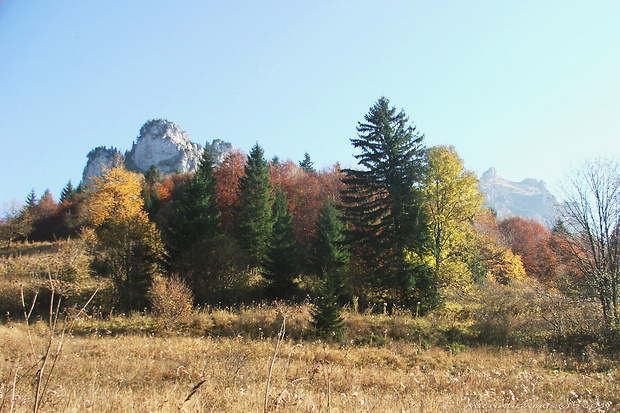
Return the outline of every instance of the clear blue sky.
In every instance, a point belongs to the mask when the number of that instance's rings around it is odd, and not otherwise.
[[[293,0],[271,1],[126,1],[34,1],[0,0],[0,207],[12,199],[23,201],[32,187],[39,196],[48,187],[56,198],[69,179],[77,186],[89,151],[100,144],[128,150],[146,120],[163,117],[180,125],[196,143],[220,138],[247,152],[256,141],[263,146],[267,155],[299,161],[307,150],[318,168],[339,163],[354,166],[349,138],[356,136],[355,126],[379,97],[386,96],[426,135],[426,145],[453,144],[468,168],[480,174],[493,165],[506,179],[538,178],[552,184],[565,174],[569,162],[600,154],[620,157],[620,1],[297,1]]]

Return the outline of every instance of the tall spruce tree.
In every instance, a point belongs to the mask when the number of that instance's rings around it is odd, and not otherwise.
[[[264,157],[264,150],[256,143],[247,158],[247,163],[244,170],[244,174],[239,180],[239,204],[236,209],[235,224],[235,236],[242,248],[247,252],[250,266],[263,268],[267,264],[273,226],[272,211],[273,197],[272,193],[273,187],[270,178],[270,166]]]
[[[268,292],[271,298],[292,298],[296,290],[296,286],[294,280],[298,273],[297,258],[297,246],[292,223],[292,215],[289,209],[289,205],[286,194],[282,188],[278,187],[275,193],[275,197],[273,207],[273,227],[268,259],[265,266],[266,271],[265,276],[270,282],[268,288]]]
[[[393,300],[407,305],[428,296],[427,291],[419,291],[419,288],[429,289],[433,284],[424,279],[429,272],[413,266],[410,255],[421,249],[428,238],[428,229],[421,205],[422,199],[418,186],[424,169],[424,157],[423,136],[411,125],[404,111],[397,112],[396,108],[390,107],[389,100],[382,97],[370,109],[363,122],[357,123],[358,138],[351,138],[352,145],[362,153],[355,155],[361,169],[344,169],[342,200],[345,218],[350,226],[350,241],[365,261],[368,268],[374,274],[376,291],[387,291],[386,300]]]
[[[165,237],[169,260],[169,271],[177,273],[188,282],[198,302],[204,302],[213,284],[213,280],[207,279],[207,275],[214,276],[207,267],[215,255],[214,251],[223,233],[220,218],[220,214],[216,201],[216,183],[213,174],[213,168],[214,158],[209,150],[205,149],[196,172],[187,182],[180,198],[172,209],[167,218]]]

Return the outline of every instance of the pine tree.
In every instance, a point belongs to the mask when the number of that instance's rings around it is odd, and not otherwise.
[[[235,232],[236,238],[243,249],[247,252],[250,266],[255,267],[263,267],[267,263],[273,226],[272,211],[273,198],[272,193],[273,188],[270,179],[270,167],[264,156],[264,151],[257,143],[248,155],[244,173],[239,182],[239,204],[236,209],[235,224]]]
[[[428,238],[427,224],[421,207],[422,199],[418,186],[424,169],[423,135],[418,134],[415,127],[408,124],[409,120],[403,111],[397,112],[395,107],[389,107],[389,101],[383,97],[369,110],[364,123],[357,124],[358,138],[351,139],[353,146],[362,152],[355,156],[362,169],[344,169],[342,200],[345,218],[351,229],[349,236],[352,243],[376,277],[375,287],[390,291],[389,295],[403,304],[410,303],[425,294],[415,290],[417,279],[427,271],[417,271],[411,262],[410,255],[421,250]]]
[[[293,232],[292,215],[288,209],[289,205],[284,191],[281,187],[277,187],[275,194],[275,198],[273,208],[273,217],[274,221],[269,253],[269,258],[266,264],[266,271],[265,276],[270,282],[268,289],[269,295],[273,298],[291,298],[294,294],[296,287],[294,280],[298,272],[297,259],[297,243]]]

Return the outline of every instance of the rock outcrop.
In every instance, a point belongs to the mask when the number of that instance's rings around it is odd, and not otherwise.
[[[109,148],[101,146],[90,151],[87,155],[87,163],[84,169],[81,182],[83,187],[88,187],[92,182],[91,178],[94,176],[99,176],[103,174],[104,170],[121,165],[123,162],[123,154],[115,148]]]
[[[172,122],[161,119],[148,121],[143,125],[137,138],[133,144],[131,150],[127,151],[124,156],[115,148],[99,147],[93,150],[87,155],[88,161],[83,173],[82,184],[87,187],[91,181],[91,177],[101,175],[105,167],[117,166],[123,163],[128,170],[144,174],[154,164],[163,175],[173,173],[193,173],[197,168],[204,149],[202,145],[192,142],[188,134]],[[220,139],[216,139],[210,144],[206,142],[206,148],[210,150],[214,157],[216,165],[221,163],[229,152],[234,150],[233,145]]]
[[[125,161],[127,168],[136,172],[144,173],[154,164],[163,175],[175,172],[184,173],[192,172],[196,170],[203,149],[201,145],[191,142],[188,134],[175,124],[166,120],[159,119],[146,122],[142,127],[139,134],[130,151],[125,154]]]
[[[482,174],[479,183],[480,190],[485,196],[486,205],[495,211],[499,219],[515,216],[536,221],[548,228],[552,227],[557,222],[557,200],[548,190],[544,181],[533,179],[526,179],[520,182],[514,182],[502,179],[493,167]]]

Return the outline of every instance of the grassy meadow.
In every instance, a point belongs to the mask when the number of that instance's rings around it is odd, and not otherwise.
[[[421,318],[398,308],[389,315],[380,308],[363,308],[354,302],[343,309],[346,331],[340,340],[320,341],[310,325],[310,302],[294,305],[283,303],[255,303],[232,308],[206,307],[172,320],[151,313],[117,314],[109,304],[109,285],[86,274],[83,252],[78,241],[67,242],[21,246],[1,254],[0,273],[0,412],[25,412],[34,410],[54,412],[256,412],[268,411],[305,412],[398,412],[547,411],[595,412],[620,411],[620,378],[616,336],[593,336],[591,327],[599,323],[596,303],[558,297],[534,287],[531,283],[507,288],[489,285],[466,294],[452,293],[444,309]],[[50,301],[49,275],[54,279],[55,298],[63,297],[55,324],[56,300]],[[96,289],[97,293],[84,312],[78,312]]]

